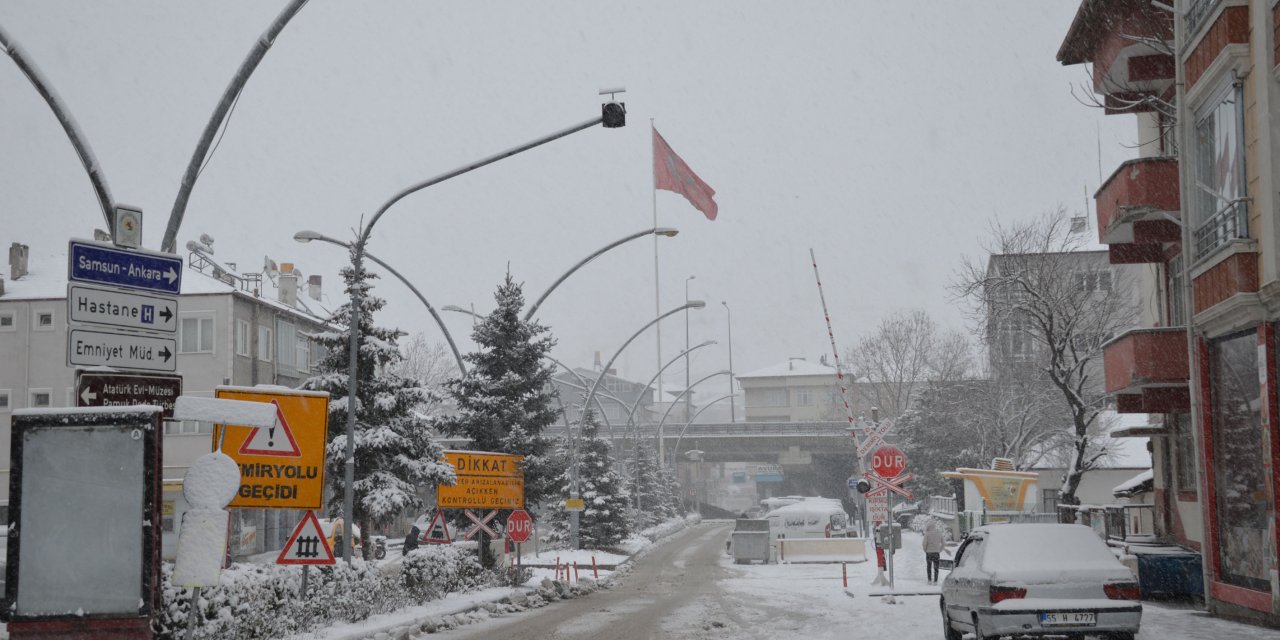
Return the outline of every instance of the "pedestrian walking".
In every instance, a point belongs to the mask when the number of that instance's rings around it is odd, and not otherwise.
[[[419,539],[421,535],[419,528],[415,524],[410,530],[404,541],[401,555],[406,556],[411,552],[418,548],[419,544]]]
[[[944,540],[941,526],[935,521],[930,521],[924,532],[922,545],[926,558],[926,564],[927,580],[929,584],[936,584],[938,580],[940,554],[944,545]]]

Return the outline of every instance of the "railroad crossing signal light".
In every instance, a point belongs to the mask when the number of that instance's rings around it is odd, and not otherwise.
[[[872,486],[870,481],[864,478],[858,480],[855,487],[856,491],[861,494],[866,494],[870,490]]]

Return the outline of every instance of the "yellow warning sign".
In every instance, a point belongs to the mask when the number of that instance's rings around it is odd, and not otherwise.
[[[442,509],[519,509],[524,507],[523,472],[520,466],[524,456],[483,452],[445,451],[445,460],[455,467],[458,482],[453,486],[443,485],[437,486],[437,506]]]
[[[277,427],[267,428],[228,425],[221,450],[240,465],[241,483],[238,493],[228,507],[237,508],[319,509],[323,506],[325,454],[329,398],[328,393],[274,388],[268,389],[253,387],[218,387],[215,391],[215,398],[272,403],[277,407]],[[225,425],[215,425],[213,441],[216,448]]]
[[[585,508],[584,500],[580,498],[568,498],[564,500],[565,509],[568,511],[583,511]]]

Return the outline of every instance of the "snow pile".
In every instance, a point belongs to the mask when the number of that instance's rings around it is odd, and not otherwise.
[[[678,518],[670,520],[644,530],[640,532],[640,536],[644,537],[650,542],[655,542],[660,539],[670,536],[688,527],[698,524],[701,520],[701,515],[694,513],[686,515],[683,519]]]
[[[481,569],[474,555],[448,545],[424,547],[411,553],[400,565],[380,565],[361,561],[311,568],[305,600],[299,598],[302,569],[288,566],[237,564],[225,569],[217,586],[201,589],[198,607],[200,619],[196,638],[279,638],[341,623],[356,623],[375,616],[440,598],[449,593],[489,586],[495,577]],[[158,637],[184,637],[192,591],[173,583],[173,564],[165,563],[162,569],[163,604],[152,624]]]

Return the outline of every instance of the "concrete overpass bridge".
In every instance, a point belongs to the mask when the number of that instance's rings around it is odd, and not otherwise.
[[[749,422],[665,425],[662,437],[668,463],[673,464],[683,487],[698,494],[685,496],[735,512],[748,510],[765,497],[784,495],[821,495],[835,498],[847,495],[845,480],[853,471],[856,452],[847,422],[842,421],[818,422]],[[614,425],[612,436],[615,454],[625,467],[637,437],[657,443],[657,425],[644,423],[627,435],[621,425]],[[466,446],[461,439],[443,438],[440,442],[447,448]],[[548,431],[548,435],[561,436],[565,426],[558,424]],[[687,452],[702,451],[701,461],[691,460]],[[609,429],[601,428],[601,435],[609,437]],[[860,439],[862,430],[854,429]]]

